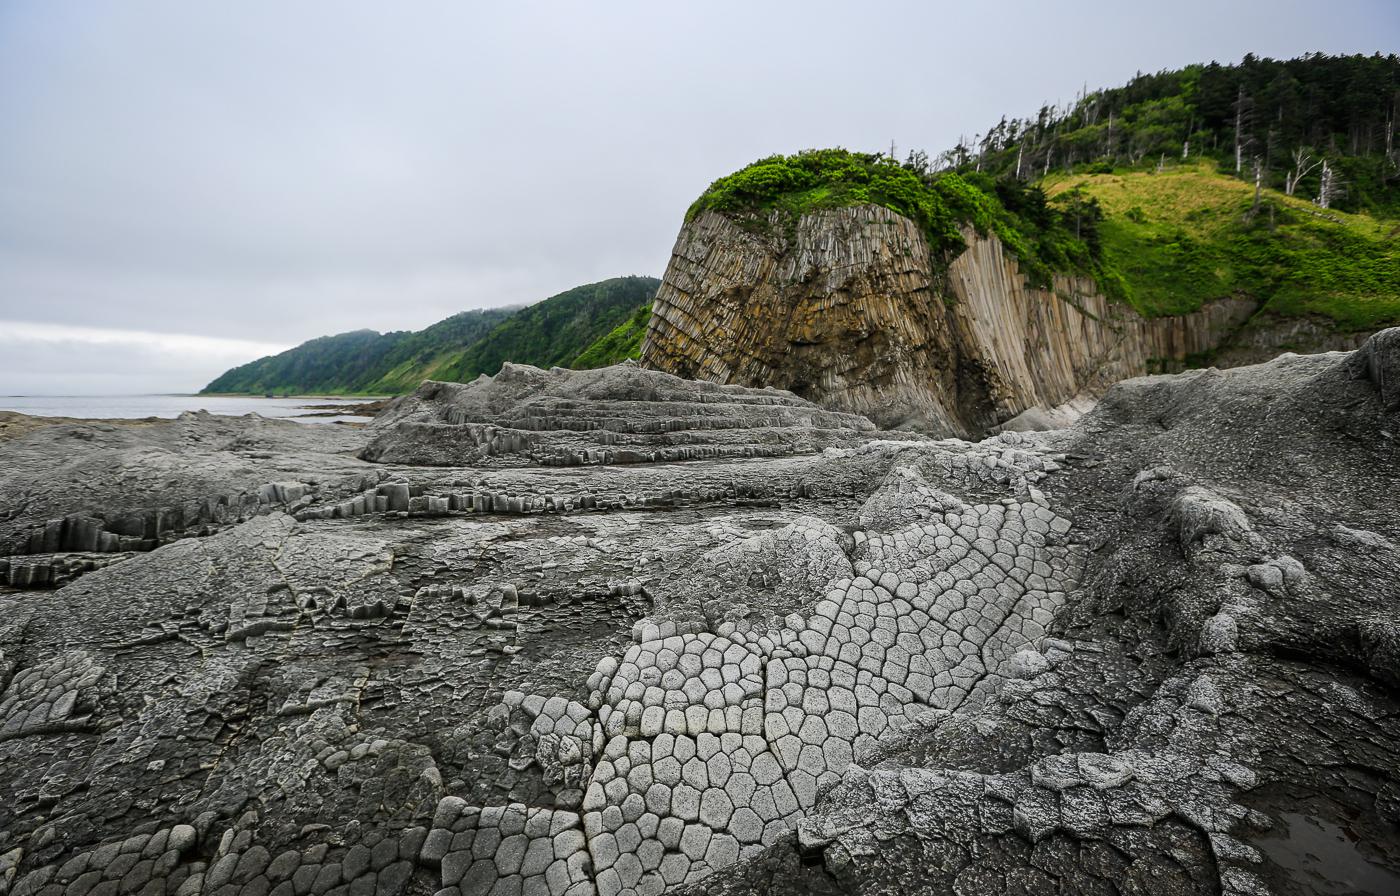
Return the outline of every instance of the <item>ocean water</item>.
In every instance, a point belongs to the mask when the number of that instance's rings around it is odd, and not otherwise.
[[[234,416],[256,413],[266,417],[287,418],[307,423],[326,423],[340,421],[366,421],[368,417],[349,414],[333,416],[307,416],[324,413],[324,409],[308,407],[314,405],[344,406],[351,410],[366,399],[310,398],[264,398],[249,396],[214,396],[163,394],[121,396],[0,396],[0,411],[9,410],[35,416],[83,418],[133,419],[149,417],[174,418],[186,411],[205,410],[213,414]]]

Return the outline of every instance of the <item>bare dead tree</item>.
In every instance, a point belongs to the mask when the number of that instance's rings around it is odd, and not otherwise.
[[[1235,171],[1237,175],[1242,173],[1244,151],[1252,141],[1252,137],[1245,134],[1245,130],[1249,127],[1252,120],[1253,102],[1245,93],[1243,84],[1239,88],[1235,105],[1234,133]]]
[[[1290,196],[1294,195],[1301,179],[1324,162],[1322,158],[1312,158],[1311,149],[1305,146],[1299,146],[1292,151],[1293,168],[1286,174],[1285,185],[1285,193]]]
[[[1395,123],[1397,108],[1400,103],[1400,91],[1397,91],[1396,97],[1392,99],[1392,103],[1387,118],[1385,126],[1385,153],[1388,157],[1394,153],[1394,141]]]
[[[1075,111],[1079,113],[1081,121],[1085,126],[1092,126],[1097,120],[1097,97],[1090,103],[1087,87],[1087,81],[1082,86],[1075,104]]]
[[[1385,152],[1380,170],[1382,185],[1388,185],[1390,174],[1387,164],[1400,172],[1400,159],[1395,150],[1394,137],[1397,108],[1400,104],[1400,90],[1396,90],[1385,124]]]
[[[1397,162],[1394,136],[1397,113],[1400,109],[1400,89],[1393,95],[1391,105],[1387,113],[1384,129],[1385,159],[1393,163]],[[1382,171],[1386,170],[1382,165]]]
[[[1263,160],[1256,154],[1252,159],[1254,183],[1254,194],[1252,206],[1246,218],[1251,219],[1260,211],[1265,167]]]
[[[1344,183],[1329,161],[1324,160],[1322,164],[1320,186],[1316,203],[1320,208],[1329,209],[1333,201],[1344,193]]]

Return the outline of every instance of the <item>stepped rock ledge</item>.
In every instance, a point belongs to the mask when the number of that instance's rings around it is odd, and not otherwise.
[[[696,379],[786,389],[828,408],[865,415],[884,428],[913,427],[942,435],[967,436],[1005,426],[1034,428],[1073,418],[1074,408],[1123,378],[1180,367],[1185,358],[1213,350],[1245,323],[1258,305],[1247,298],[1225,298],[1184,316],[1148,320],[1103,296],[1089,279],[1057,275],[1049,289],[1028,287],[1015,259],[995,236],[965,231],[967,248],[945,267],[931,258],[928,244],[916,223],[884,207],[866,205],[804,214],[790,233],[760,234],[715,211],[704,211],[683,227],[657,295],[641,356],[642,365]]]
[[[962,440],[888,431],[776,389],[698,382],[628,364],[588,372],[513,366],[469,384],[427,383],[364,428],[190,413],[173,421],[16,424],[0,440],[0,896],[734,896],[1140,894],[1144,896],[1305,896],[1400,892],[1400,328],[1374,334],[1356,352],[1282,356],[1262,365],[1119,381],[1071,428]],[[964,338],[949,325],[880,344],[936,363]],[[965,426],[971,411],[925,394],[919,409]],[[1140,352],[1180,348],[1184,334],[1141,329]],[[1014,384],[1017,369],[987,368]]]

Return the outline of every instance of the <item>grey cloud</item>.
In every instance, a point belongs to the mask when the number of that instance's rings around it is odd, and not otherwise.
[[[3,348],[0,352],[0,410],[5,395],[127,395],[197,391],[227,367],[285,349],[287,345],[207,336],[134,331],[0,320]]]
[[[605,4],[137,3],[10,2],[0,11],[0,318],[291,342],[358,327],[417,328],[461,309],[534,300],[580,283],[627,273],[660,274],[685,207],[711,179],[763,155],[822,145],[940,149],[1008,114],[1031,114],[1043,101],[1068,100],[1083,86],[1119,84],[1135,72],[1242,55],[1385,50],[1400,44],[1400,25],[1387,2],[1332,3],[1323,17],[1305,3],[1176,3],[1170,8],[1106,9],[1100,4],[870,4],[799,3]]]

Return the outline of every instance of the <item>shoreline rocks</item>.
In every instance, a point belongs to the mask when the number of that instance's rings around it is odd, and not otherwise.
[[[119,432],[99,424],[52,427],[0,444],[4,532],[39,530],[84,546],[140,507],[182,507],[202,495],[251,494],[261,512],[163,530],[150,551],[6,555],[0,570],[47,569],[55,587],[0,590],[0,879],[7,896],[290,894],[623,896],[632,893],[1141,892],[1325,896],[1358,870],[1386,882],[1400,866],[1400,698],[1394,667],[1400,636],[1400,520],[1396,517],[1398,329],[1350,353],[1281,357],[1261,366],[1126,379],[1067,430],[1004,433],[976,442],[894,435],[780,392],[694,383],[628,365],[587,375],[519,368],[469,386],[428,385],[369,428],[328,433],[298,424],[202,416]],[[646,439],[685,433],[700,447],[763,445],[785,453],[668,461]],[[637,462],[564,466],[549,462],[564,450],[638,451]],[[1288,858],[1306,847],[1309,825],[1342,838],[1301,873]],[[501,454],[483,453],[473,427],[493,427],[521,441]],[[372,445],[405,463],[361,459]]]

